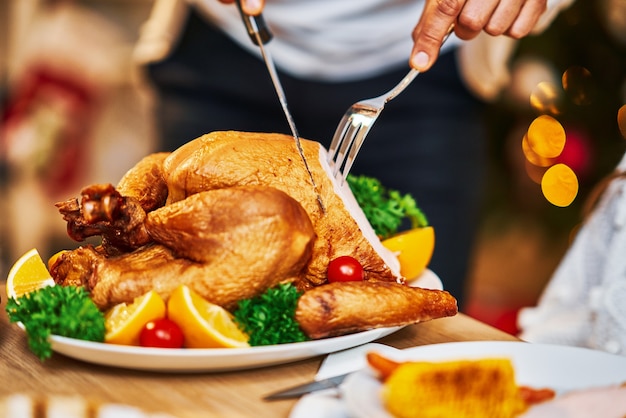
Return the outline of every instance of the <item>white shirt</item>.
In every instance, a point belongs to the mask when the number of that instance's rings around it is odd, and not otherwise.
[[[381,73],[391,68],[407,67],[413,43],[411,33],[422,11],[424,1],[406,0],[270,0],[266,4],[263,14],[264,20],[275,37],[268,45],[278,66],[291,74],[311,78],[338,81],[360,79]],[[243,47],[255,54],[259,54],[258,48],[250,41],[236,7],[225,7],[214,0],[193,0],[199,10]],[[447,49],[460,41],[452,36],[442,48]]]
[[[408,63],[413,44],[411,34],[421,15],[425,0],[268,0],[263,13],[264,19],[275,38],[266,45],[280,69],[298,77],[329,81],[341,81],[362,79],[393,69],[405,67],[409,69]],[[143,27],[135,56],[139,62],[144,63],[163,58],[169,52],[184,21],[185,0],[156,0],[150,19]],[[467,55],[464,64],[472,85],[481,83],[498,85],[495,89],[486,89],[486,94],[508,82],[506,71],[507,61],[513,49],[514,41],[505,37],[491,37],[484,35],[475,41],[467,43],[477,45]],[[225,5],[215,0],[186,0],[193,5],[209,20],[226,33],[236,42],[254,54],[260,55],[258,48],[250,41],[235,5]],[[561,9],[571,4],[573,0],[548,0],[548,9],[536,27],[537,32],[545,29]],[[458,38],[451,36],[443,47],[444,51],[460,44]],[[505,46],[493,45],[504,39]],[[482,94],[483,87],[479,86],[477,90]]]
[[[579,231],[572,245],[558,267],[541,297],[537,307],[522,309],[518,321],[522,332],[520,337],[530,342],[552,343],[588,347],[626,356],[626,177],[620,177],[610,183],[593,213]],[[617,167],[618,171],[626,171],[626,155]]]

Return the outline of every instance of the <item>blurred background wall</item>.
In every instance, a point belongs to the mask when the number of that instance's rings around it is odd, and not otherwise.
[[[617,126],[617,110],[626,103],[626,0],[600,0],[592,2],[580,0],[560,15],[547,32],[521,41],[511,65],[513,79],[499,100],[490,107],[488,121],[491,131],[490,185],[469,281],[470,295],[469,314],[513,333],[515,314],[521,306],[533,305],[567,247],[572,233],[580,221],[581,208],[590,190],[620,160],[626,143]],[[0,129],[0,275],[4,279],[12,262],[28,249],[37,246],[44,259],[61,249],[77,246],[66,238],[65,227],[53,204],[77,195],[83,185],[118,181],[124,172],[153,149],[155,139],[150,113],[151,93],[142,82],[132,61],[132,48],[153,4],[151,0],[0,0],[0,91],[2,122]],[[535,116],[548,113],[557,119],[567,131],[567,153],[562,157],[576,172],[581,187],[575,202],[567,207],[556,207],[545,200],[537,183],[537,168],[527,163],[521,148],[522,137]],[[563,89],[563,75],[570,71],[570,89]]]
[[[1,41],[0,62],[2,105],[1,141],[2,201],[0,220],[2,272],[5,278],[7,265],[29,249],[36,246],[44,257],[61,248],[73,248],[76,244],[67,241],[64,224],[54,206],[55,202],[76,196],[83,186],[93,183],[116,183],[124,172],[152,150],[154,137],[150,118],[148,90],[142,89],[131,56],[142,22],[146,20],[152,6],[152,0],[98,0],[64,1],[40,0],[0,0],[0,37]]]

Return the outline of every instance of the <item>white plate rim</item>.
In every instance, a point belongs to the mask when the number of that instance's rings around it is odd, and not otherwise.
[[[245,348],[175,349],[153,348],[108,344],[76,339],[54,335],[50,337],[52,348],[55,352],[75,359],[95,364],[120,368],[161,372],[216,372],[249,369],[292,362],[362,345],[394,333],[404,327],[386,327],[342,336],[304,342]],[[410,283],[414,286],[436,289],[442,289],[442,282],[433,271],[427,268],[420,277]]]
[[[129,369],[163,372],[211,372],[249,369],[291,362],[353,347],[384,337],[400,329],[400,327],[374,329],[359,333],[325,339],[295,343],[245,348],[170,349],[117,345],[80,340],[58,336],[51,336],[53,350],[60,354],[90,363]]]

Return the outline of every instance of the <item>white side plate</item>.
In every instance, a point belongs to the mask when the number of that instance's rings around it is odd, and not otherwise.
[[[517,342],[461,342],[422,346],[391,353],[385,352],[386,356],[393,354],[393,358],[398,360],[439,361],[493,357],[509,358],[513,361],[516,373],[516,380],[519,385],[537,388],[550,388],[557,391],[557,394],[573,390],[622,384],[626,381],[626,357],[614,355],[599,351],[575,347]],[[351,374],[344,382],[342,389],[344,405],[352,418],[391,418],[382,405],[380,396],[381,384],[368,369]],[[291,418],[300,418],[293,414]]]

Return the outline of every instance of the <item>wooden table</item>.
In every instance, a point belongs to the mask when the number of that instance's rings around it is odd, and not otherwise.
[[[50,359],[42,363],[28,349],[24,333],[13,324],[9,324],[5,308],[4,286],[0,286],[2,298],[0,323],[0,397],[14,393],[24,393],[36,396],[55,395],[79,395],[96,402],[121,403],[138,407],[148,412],[162,412],[171,414],[179,418],[220,417],[287,417],[296,400],[265,402],[261,398],[270,392],[313,380],[323,356],[288,364],[244,371],[194,374],[168,374],[119,369],[89,364],[56,354]],[[402,348],[437,343],[464,341],[493,340],[517,340],[516,338],[460,313],[455,317],[440,319],[409,326],[376,342]]]

